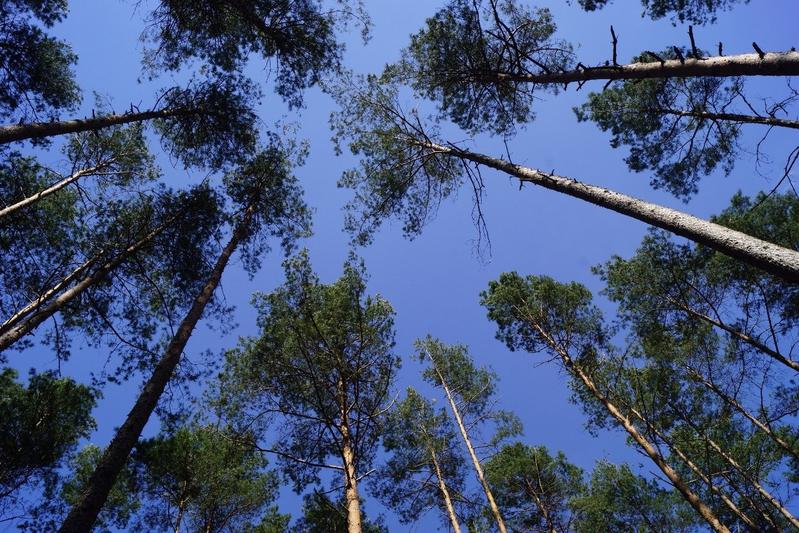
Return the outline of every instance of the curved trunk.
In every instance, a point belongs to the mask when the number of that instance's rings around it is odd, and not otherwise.
[[[567,370],[572,373],[582,382],[585,387],[604,407],[608,412],[627,432],[632,439],[659,468],[670,482],[683,496],[694,509],[711,527],[715,531],[721,533],[731,533],[710,508],[690,488],[688,484],[665,460],[652,443],[641,434],[629,418],[620,411],[606,396],[601,393],[595,383],[582,369],[579,365],[575,364],[568,353],[545,331],[537,323],[530,323],[542,336],[550,347],[558,354]]]
[[[44,122],[25,124],[15,124],[0,126],[0,144],[5,144],[17,141],[42,138],[86,131],[94,131],[112,126],[175,116],[190,112],[184,109],[165,109],[122,114],[121,115],[113,114],[90,118],[51,122]]]
[[[438,376],[446,395],[458,427],[465,443],[479,481],[485,493],[489,506],[497,524],[500,533],[508,533],[497,504],[486,480],[482,467],[474,449],[458,408],[456,404],[449,388],[435,364],[435,362],[431,356],[430,358],[433,368]]]
[[[234,251],[245,236],[254,214],[254,209],[251,205],[245,212],[244,216],[218,258],[209,278],[192,305],[176,332],[123,424],[118,430],[91,476],[85,489],[60,528],[61,533],[76,533],[90,531],[118,476],[127,461],[131,451],[136,444],[160,397],[171,378],[179,362],[183,351],[207,304],[210,300]]]
[[[594,80],[624,80],[686,77],[778,76],[792,76],[799,75],[799,51],[756,54],[755,53],[726,56],[716,56],[699,59],[689,58],[630,64],[578,68],[571,71],[514,75],[498,73],[474,77],[474,81],[499,82],[538,83],[544,84],[555,83],[584,82]]]
[[[139,240],[105,263],[95,271],[86,276],[80,281],[62,293],[47,305],[23,320],[17,318],[17,322],[8,329],[0,334],[0,352],[8,348],[25,335],[31,332],[39,325],[80,295],[84,291],[100,281],[132,255],[150,242],[154,238],[172,224],[181,214],[177,214]],[[84,270],[90,262],[87,263],[78,268],[76,272]],[[59,283],[60,286],[73,275],[71,274]],[[13,315],[17,317],[21,311]],[[26,309],[32,305],[37,307],[31,303]]]
[[[430,450],[431,458],[438,483],[449,519],[455,533],[461,533],[460,525],[459,524],[448,488],[442,474],[441,470],[435,450],[431,446]]]
[[[684,237],[793,283],[799,282],[799,252],[759,239],[738,231],[693,216],[678,210],[658,205],[604,188],[582,183],[572,179],[521,166],[499,159],[451,146],[443,146],[427,141],[413,140],[415,144],[445,155],[461,158],[493,168],[516,177],[522,182],[529,182],[591,203],[623,214]]]
[[[95,174],[112,163],[114,159],[109,159],[95,166],[82,169],[77,171],[71,175],[52,185],[34,194],[0,210],[0,219],[53,194],[61,189],[85,176]]]

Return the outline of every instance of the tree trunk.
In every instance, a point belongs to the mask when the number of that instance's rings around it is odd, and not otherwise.
[[[738,339],[748,344],[772,358],[795,371],[799,372],[799,363],[783,356],[780,352],[770,348],[751,336],[705,314],[700,312],[681,302],[670,297],[665,297],[668,301],[693,317],[704,321],[723,330]]]
[[[678,408],[672,408],[672,412],[679,415],[723,460],[733,468],[738,471],[745,480],[767,501],[778,511],[799,531],[799,520],[763,487],[758,480],[748,474],[733,457],[728,454],[711,438],[691,421],[689,416],[685,416]]]
[[[357,484],[357,477],[356,458],[352,445],[349,422],[349,410],[343,377],[339,374],[337,381],[337,399],[340,411],[341,423],[339,430],[342,436],[341,445],[345,485],[345,498],[347,514],[347,523],[348,533],[361,533],[362,529],[360,503],[360,499]]]
[[[717,113],[701,111],[690,111],[671,109],[654,109],[647,111],[659,114],[670,115],[703,119],[715,121],[717,120],[751,124],[757,124],[794,129],[799,129],[799,120],[786,119],[769,116],[748,115],[732,113]]]
[[[446,382],[436,366],[432,357],[428,354],[433,367],[441,382],[458,427],[466,445],[469,454],[475,469],[477,476],[486,495],[491,510],[499,529],[500,533],[508,533],[505,524],[495,500],[486,480],[484,474],[482,467],[474,449],[457,406]]]
[[[0,126],[0,145],[29,139],[37,139],[66,134],[88,131],[94,131],[116,125],[146,121],[155,119],[171,117],[191,112],[184,109],[164,109],[133,113],[128,113],[120,115],[113,114],[83,119],[77,119],[54,122],[44,122],[25,124],[16,124]]]
[[[698,381],[721,398],[723,401],[736,410],[746,418],[754,425],[769,436],[781,449],[795,459],[799,461],[799,455],[795,447],[790,445],[770,428],[758,418],[753,415],[736,400],[722,391],[717,385],[706,378],[696,370],[691,367],[687,367],[689,373]]]
[[[136,444],[160,397],[171,378],[179,362],[183,351],[207,304],[210,300],[234,251],[245,236],[254,215],[254,206],[249,206],[245,211],[242,219],[235,229],[229,241],[223,249],[206,283],[195,299],[191,307],[168,346],[123,424],[118,430],[91,476],[79,500],[73,507],[59,531],[63,533],[81,533],[90,531],[131,451]]]
[[[708,487],[710,491],[717,495],[724,504],[743,522],[754,531],[758,530],[757,524],[742,511],[699,467],[678,447],[671,440],[656,428],[641,414],[635,409],[627,405],[627,408],[659,438],[663,441],[670,450]],[[737,490],[734,486],[732,490]]]
[[[692,240],[792,283],[799,283],[799,252],[773,244],[732,229],[698,218],[680,211],[648,202],[604,188],[582,183],[572,179],[513,164],[509,162],[450,146],[443,146],[427,141],[414,140],[415,144],[443,154],[479,163],[516,177],[522,182],[529,182],[615,211]]]
[[[579,68],[572,71],[514,75],[499,73],[482,76],[474,76],[472,81],[493,82],[514,82],[544,84],[555,83],[585,82],[592,80],[619,80],[691,77],[775,76],[790,76],[799,75],[799,52],[764,53],[762,57],[757,53],[728,56],[716,56],[699,59],[689,58],[650,62],[596,67]]]
[[[96,271],[89,274],[80,281],[61,294],[40,310],[14,325],[0,334],[0,352],[8,348],[25,335],[31,332],[39,325],[77,297],[84,291],[100,281],[132,255],[150,242],[154,238],[172,224],[181,214],[177,214],[171,217],[164,223],[102,265]],[[64,279],[60,284],[71,277],[71,275]],[[85,263],[78,270],[84,269]]]
[[[37,297],[37,298],[16,312],[0,325],[0,335],[27,315],[38,310],[46,301],[69,284],[87,271],[90,267],[96,263],[102,254],[102,253],[91,258],[76,268],[70,273]]]
[[[94,174],[111,164],[113,162],[113,158],[92,167],[82,169],[54,184],[34,194],[0,210],[0,219],[11,214],[48,196],[58,191],[85,176]]]
[[[440,490],[444,501],[446,510],[452,526],[454,533],[461,533],[461,530],[447,486],[442,474],[438,459],[434,449],[430,447],[431,458]]]
[[[715,531],[721,533],[731,533],[729,529],[722,523],[715,514],[699,497],[670,465],[665,460],[657,450],[654,445],[641,434],[628,417],[621,412],[606,396],[601,393],[591,378],[584,372],[580,366],[574,363],[567,351],[563,348],[537,324],[533,322],[531,325],[539,332],[549,345],[560,357],[566,369],[575,375],[595,398],[601,403],[612,417],[621,425],[644,452],[659,468],[673,485],[696,511],[711,527]]]

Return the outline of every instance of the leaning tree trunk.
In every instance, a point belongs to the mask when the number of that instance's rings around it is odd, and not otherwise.
[[[571,358],[567,351],[561,346],[542,328],[536,322],[531,322],[531,326],[545,339],[547,343],[559,356],[567,370],[578,378],[589,392],[599,401],[608,412],[627,432],[632,439],[658,467],[668,479],[671,484],[677,489],[700,516],[718,533],[731,533],[729,529],[721,522],[710,507],[705,504],[697,494],[692,491],[688,484],[666,461],[651,442],[642,434],[638,430],[629,418],[604,395],[600,391],[592,379]]]
[[[21,338],[31,332],[39,325],[76,298],[87,289],[104,279],[111,272],[130,257],[146,245],[173,223],[181,214],[177,214],[168,219],[165,223],[157,227],[140,240],[131,245],[101,266],[95,271],[87,275],[77,283],[63,292],[49,303],[33,314],[24,319],[17,318],[15,324],[0,334],[0,353],[16,342]],[[82,271],[91,262],[87,262],[76,270]],[[72,274],[66,277],[60,284],[72,277]],[[14,316],[19,316],[21,312],[17,312]]]
[[[211,298],[233,253],[246,235],[254,215],[254,207],[250,206],[246,210],[241,221],[235,229],[229,241],[223,249],[207,281],[193,303],[141,393],[122,426],[118,430],[91,476],[85,489],[60,528],[60,533],[83,533],[91,530],[120,472],[127,461],[131,451],[137,442],[159,399],[179,363],[183,351],[206,306]]]
[[[39,310],[46,301],[84,274],[93,265],[101,258],[102,252],[87,260],[49,288],[45,290],[29,303],[17,311],[0,325],[0,334],[2,334],[29,314]]]
[[[414,140],[417,145],[445,155],[456,157],[490,167],[516,177],[523,183],[527,182],[574,197],[623,214],[684,237],[793,283],[799,282],[799,252],[756,238],[744,233],[713,223],[674,209],[647,202],[634,197],[557,175],[518,165],[499,159],[451,146],[443,146],[428,141]]]
[[[42,138],[86,131],[95,131],[116,125],[166,118],[189,113],[187,109],[179,108],[177,109],[165,109],[123,114],[119,115],[113,114],[90,118],[51,122],[44,122],[25,124],[15,124],[0,126],[0,144],[5,144],[17,141]]]
[[[594,80],[634,80],[660,78],[706,77],[763,76],[792,76],[799,75],[799,52],[790,52],[744,54],[728,56],[716,56],[699,59],[689,58],[596,67],[583,67],[568,71],[531,74],[516,74],[496,73],[482,74],[473,76],[473,81],[484,82],[515,82],[540,84],[582,82]]]
[[[747,419],[755,426],[767,435],[786,453],[799,462],[799,456],[796,447],[791,445],[776,433],[765,423],[751,413],[737,400],[724,392],[713,382],[704,376],[694,368],[686,365],[686,368],[691,376],[717,395],[729,406],[736,410]]]
[[[714,121],[725,121],[746,124],[756,124],[793,129],[799,129],[799,120],[794,120],[768,116],[749,115],[733,113],[719,113],[703,111],[695,111],[672,109],[648,109],[644,111],[665,115],[670,115],[682,117],[688,117]]]
[[[431,458],[438,483],[439,489],[441,491],[448,517],[453,528],[454,533],[461,533],[460,527],[450,494],[442,473],[435,451],[431,445],[430,450]]]
[[[449,388],[441,373],[436,366],[432,356],[429,356],[433,367],[441,383],[459,429],[467,448],[478,478],[485,493],[489,506],[497,524],[500,533],[507,533],[506,527],[497,504],[488,484],[478,457],[477,456],[457,406]]]
[[[94,166],[78,170],[71,175],[44,189],[11,205],[0,209],[0,219],[9,215],[25,207],[35,203],[55,193],[74,182],[87,175],[93,175],[109,165],[113,162],[113,157]]]

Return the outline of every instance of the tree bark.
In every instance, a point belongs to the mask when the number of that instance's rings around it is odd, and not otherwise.
[[[189,113],[187,109],[164,109],[133,113],[128,113],[120,115],[113,114],[96,117],[53,122],[44,122],[25,124],[15,124],[0,126],[0,144],[5,144],[17,141],[32,139],[38,139],[67,134],[88,131],[94,131],[116,125],[145,121],[162,118],[166,118]]]
[[[484,474],[482,467],[474,449],[467,431],[459,411],[449,388],[441,373],[436,366],[435,362],[428,352],[432,366],[441,382],[458,427],[465,443],[470,457],[474,466],[478,479],[486,495],[490,508],[498,527],[500,533],[507,533],[506,527],[497,504],[486,480]]]
[[[37,312],[18,322],[0,334],[0,352],[8,348],[25,335],[31,332],[39,325],[77,297],[84,291],[100,281],[132,255],[146,245],[154,238],[172,224],[181,214],[173,216],[164,223],[102,265],[96,271],[89,274],[80,281],[62,293],[51,302]],[[83,269],[88,265],[84,264],[78,270]],[[67,276],[62,283],[71,276]]]
[[[641,434],[629,418],[623,413],[604,395],[600,391],[593,381],[571,358],[567,351],[562,347],[544,330],[535,322],[530,323],[542,336],[550,347],[558,354],[567,370],[577,377],[594,397],[601,403],[612,417],[625,429],[632,439],[657,466],[700,516],[718,533],[731,533],[710,508],[699,497],[670,465],[665,460],[652,443]]]
[[[109,159],[95,166],[82,169],[54,184],[22,200],[4,208],[0,209],[0,219],[13,213],[46,197],[51,195],[83,177],[89,175],[95,174],[112,163],[114,159]]]
[[[438,483],[445,505],[446,510],[452,526],[454,533],[461,533],[460,526],[454,508],[450,494],[442,474],[438,459],[434,449],[430,447],[431,458]]]
[[[641,62],[622,65],[581,68],[569,71],[532,74],[518,74],[492,73],[482,76],[474,76],[472,81],[536,83],[544,84],[557,83],[584,82],[594,80],[617,80],[692,77],[774,76],[790,76],[799,75],[799,52],[798,51],[764,53],[762,57],[757,53],[726,56],[714,56],[701,59],[687,58],[683,60],[675,59],[643,63]]]
[[[234,251],[245,237],[255,212],[254,206],[249,206],[220,255],[206,283],[194,300],[191,307],[168,346],[123,424],[118,430],[91,476],[85,489],[60,528],[61,533],[81,533],[90,531],[131,451],[136,444],[160,397],[171,378],[181,358],[182,353],[206,306],[210,300]]]
[[[93,265],[100,259],[101,253],[84,262],[63,278],[21,309],[17,311],[0,325],[0,334],[4,333],[12,326],[27,315],[38,310],[46,301],[73,281],[82,275]]]
[[[503,160],[451,146],[444,146],[416,139],[411,142],[442,154],[460,158],[484,165],[516,177],[522,182],[528,182],[571,196],[634,218],[706,246],[792,283],[799,283],[799,252],[759,239],[738,231],[693,216],[678,210],[658,205],[604,188],[582,183],[576,180],[517,165]]]
[[[658,114],[697,118],[715,121],[717,120],[751,124],[758,124],[793,129],[799,129],[799,120],[786,119],[769,116],[765,116],[749,115],[733,113],[719,113],[700,111],[691,111],[672,109],[654,109],[652,110],[647,110]]]
[[[342,425],[342,453],[345,470],[345,495],[347,511],[347,525],[349,533],[361,533],[362,529],[361,518],[360,501],[357,483],[357,473],[355,463],[355,457],[351,445],[348,424]]]

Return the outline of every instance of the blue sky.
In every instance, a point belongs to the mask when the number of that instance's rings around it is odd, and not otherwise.
[[[529,186],[519,191],[517,183],[503,175],[486,171],[485,213],[492,245],[490,257],[477,255],[474,243],[477,232],[471,221],[472,200],[468,189],[443,205],[439,214],[420,237],[411,242],[402,238],[400,223],[387,223],[370,247],[359,250],[370,274],[369,288],[387,298],[397,311],[397,353],[411,355],[413,340],[429,333],[447,342],[466,343],[479,363],[491,365],[500,377],[501,407],[514,411],[524,421],[526,442],[565,452],[570,460],[589,470],[596,460],[627,461],[651,470],[642,457],[626,446],[620,432],[603,432],[594,438],[584,430],[584,415],[569,402],[565,376],[552,365],[535,366],[543,359],[522,353],[511,353],[494,338],[494,330],[478,303],[478,293],[503,271],[550,275],[562,281],[580,281],[596,292],[602,287],[589,268],[615,255],[630,256],[646,230],[645,224],[576,200]],[[561,95],[542,94],[537,106],[537,120],[508,142],[514,162],[542,168],[706,217],[721,210],[738,188],[749,194],[774,184],[755,172],[753,155],[741,157],[731,177],[713,176],[702,181],[700,193],[687,205],[649,187],[647,174],[630,174],[623,161],[624,151],[610,149],[608,137],[591,124],[578,124],[570,108],[583,102],[590,90],[601,90],[601,81],[575,92],[573,87]],[[154,87],[170,84],[167,78],[153,84],[139,84],[142,18],[148,12],[146,0],[136,12],[132,3],[115,0],[73,0],[69,18],[54,31],[69,42],[78,55],[77,79],[84,92],[84,113],[91,109],[93,91],[110,98],[117,109],[126,109],[132,101],[145,107],[153,101]],[[314,236],[306,241],[316,271],[325,282],[335,280],[349,251],[347,235],[343,233],[341,208],[351,193],[335,187],[341,172],[355,164],[351,156],[334,156],[327,121],[334,103],[317,88],[307,92],[305,110],[291,115],[277,97],[269,93],[261,110],[265,125],[283,116],[300,124],[300,136],[309,139],[312,153],[306,165],[296,171],[306,191],[306,202],[315,208]],[[619,36],[619,59],[624,62],[642,50],[688,44],[687,27],[641,18],[638,0],[617,0],[603,12],[587,13],[563,1],[541,1],[535,5],[551,8],[561,36],[579,46],[575,51],[584,64],[596,64],[610,56],[610,24]],[[717,25],[695,29],[699,47],[714,50],[721,39],[727,54],[750,52],[753,39],[765,50],[785,50],[797,44],[796,22],[799,18],[799,1],[772,0],[748,4],[720,16]],[[373,20],[372,38],[365,46],[354,33],[347,37],[346,65],[358,72],[375,72],[396,58],[408,39],[443,2],[415,0],[367,0],[366,6]],[[201,323],[187,347],[187,355],[235,346],[237,336],[256,334],[254,313],[248,303],[252,292],[272,290],[282,279],[279,253],[266,258],[259,273],[251,281],[235,261],[224,275],[223,288],[227,302],[236,305],[237,329],[224,339]],[[118,387],[108,387],[97,411],[98,429],[91,441],[105,445],[131,406],[139,383],[130,382]],[[97,369],[106,356],[95,351],[75,349],[72,359],[61,367],[65,375],[84,376]],[[788,135],[773,133],[766,147],[775,165],[762,169],[766,175],[775,175],[792,146]],[[9,357],[21,369],[52,364],[50,355],[40,348]],[[185,170],[161,159],[169,183],[179,187],[202,179],[200,173]],[[749,83],[750,94],[779,95],[785,93],[785,80],[771,79]],[[480,137],[467,142],[472,149],[499,156],[506,150],[498,138]],[[420,384],[419,367],[406,357],[397,388]],[[414,526],[401,526],[386,512],[391,531],[426,531],[439,523],[433,515]],[[297,515],[299,500],[286,489],[281,499],[282,510]],[[745,135],[744,144],[752,147],[763,131],[754,126]],[[374,515],[381,507],[366,493],[367,512]],[[257,81],[269,83],[258,64],[251,69]],[[156,431],[159,424],[150,422],[148,432]]]

